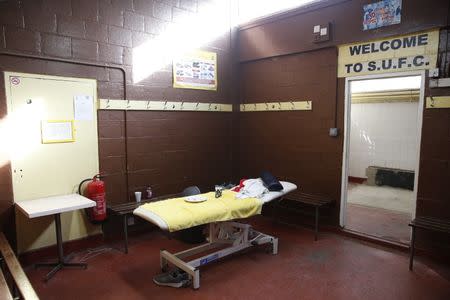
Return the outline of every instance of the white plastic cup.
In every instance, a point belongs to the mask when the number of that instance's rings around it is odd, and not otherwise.
[[[136,202],[139,203],[141,202],[142,192],[137,191],[136,193],[135,191],[135,194]]]

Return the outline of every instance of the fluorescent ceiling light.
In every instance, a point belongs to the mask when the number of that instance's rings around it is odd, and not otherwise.
[[[408,77],[398,77],[377,79],[356,81],[352,81],[351,88],[351,93],[371,92],[396,90],[415,89],[420,89],[421,81],[421,76],[410,76]]]

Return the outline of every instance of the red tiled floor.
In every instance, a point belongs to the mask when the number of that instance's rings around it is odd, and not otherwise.
[[[347,203],[346,220],[345,228],[362,233],[367,234],[391,241],[409,244],[410,240],[410,234],[411,230],[408,225],[411,220],[410,214],[361,205]]]
[[[97,255],[88,260],[89,266],[88,270],[63,270],[47,283],[41,281],[47,270],[35,270],[30,267],[26,268],[27,273],[41,299],[280,299],[415,299],[450,299],[450,267],[446,267],[417,258],[413,272],[408,271],[408,258],[407,254],[329,233],[321,233],[319,240],[314,242],[312,231],[274,223],[262,217],[251,219],[257,229],[279,237],[279,255],[267,254],[263,248],[254,249],[203,268],[201,274],[201,288],[196,291],[189,288],[176,289],[156,286],[152,281],[152,277],[159,272],[159,249],[163,248],[174,251],[191,247],[175,240],[170,240],[157,231],[131,238],[130,253],[126,255],[118,251],[111,251]],[[75,256],[79,258],[87,253],[81,253]]]

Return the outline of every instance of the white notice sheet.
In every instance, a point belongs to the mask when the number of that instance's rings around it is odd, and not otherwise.
[[[74,120],[92,121],[94,112],[93,97],[89,95],[78,95],[74,96]]]

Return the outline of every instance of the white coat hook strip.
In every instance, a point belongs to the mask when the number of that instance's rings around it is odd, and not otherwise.
[[[240,112],[250,112],[273,111],[283,111],[306,110],[312,110],[312,101],[281,101],[277,102],[273,102],[251,103],[240,104]]]
[[[431,97],[431,96],[426,98],[426,107],[427,109],[450,108],[450,96],[435,96]]]
[[[147,100],[130,100],[108,99],[100,99],[99,104],[99,109],[106,110],[136,110],[159,111],[198,111],[221,112],[232,112],[232,104],[214,103],[209,103],[182,101],[174,102],[176,101],[167,101],[163,100],[159,101]]]

